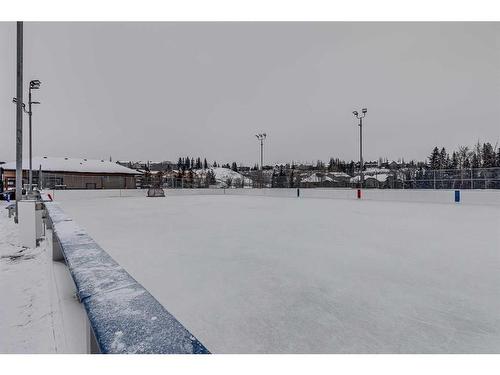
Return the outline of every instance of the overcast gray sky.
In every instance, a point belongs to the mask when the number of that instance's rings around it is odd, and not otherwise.
[[[267,132],[266,162],[327,160],[330,156],[358,160],[358,128],[351,111],[365,106],[369,109],[364,125],[365,159],[387,158],[424,159],[435,145],[453,148],[460,144],[471,145],[477,140],[495,142],[500,141],[500,23],[24,23],[24,80],[41,79],[42,87],[34,96],[43,103],[34,109],[34,154],[38,155],[139,160],[174,160],[185,155],[205,157],[212,161],[252,164],[258,161],[259,149],[254,133]],[[15,93],[15,23],[0,23],[0,160],[13,160],[15,156],[15,106],[10,102]]]

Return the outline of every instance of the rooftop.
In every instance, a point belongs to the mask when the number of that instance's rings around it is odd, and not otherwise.
[[[89,173],[105,173],[128,174],[140,174],[140,172],[120,165],[116,163],[103,160],[99,160],[80,158],[56,157],[34,157],[32,163],[32,167],[35,171],[40,169],[45,172],[66,172]],[[2,168],[6,170],[16,170],[16,162],[13,161],[2,164]],[[29,159],[23,159],[23,170],[29,170]]]

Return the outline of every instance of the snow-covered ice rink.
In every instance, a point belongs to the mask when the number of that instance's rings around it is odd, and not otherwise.
[[[500,353],[500,207],[452,204],[328,199],[217,195],[166,196],[166,198],[118,197],[61,200],[62,208],[91,234],[93,238],[140,282],[213,353]]]

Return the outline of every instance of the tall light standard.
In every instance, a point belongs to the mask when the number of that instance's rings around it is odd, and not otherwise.
[[[354,116],[359,120],[360,138],[360,187],[363,187],[364,180],[363,167],[362,145],[362,121],[364,117],[365,117],[367,112],[367,108],[363,108],[362,110],[362,114],[360,115],[357,111],[353,111]]]
[[[260,133],[254,136],[260,141],[260,162],[261,180],[261,186],[262,188],[263,180],[263,145],[264,141],[266,138],[266,133],[262,133],[261,135]]]
[[[40,104],[40,102],[32,101],[32,89],[39,89],[41,82],[38,80],[31,80],[29,86],[29,100],[28,104],[29,126],[29,192],[32,193],[32,179],[33,175],[32,166],[32,104]]]
[[[263,134],[257,134],[256,137],[260,142],[260,157],[261,155],[260,162],[260,168],[262,171],[263,167],[263,143],[266,138],[266,133],[261,133]]]

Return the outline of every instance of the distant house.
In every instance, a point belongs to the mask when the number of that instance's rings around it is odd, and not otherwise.
[[[364,162],[364,168],[374,168],[378,167],[378,162],[376,161],[366,161],[368,162]]]
[[[138,171],[127,168],[116,163],[103,160],[82,159],[74,158],[42,157],[34,157],[32,162],[33,176],[33,183],[40,187],[52,189],[132,189],[136,188],[136,180],[135,176],[141,174]],[[14,188],[16,183],[16,162],[8,162],[0,166],[1,179],[5,190]],[[23,170],[23,185],[28,183],[29,160],[25,159],[22,164]]]
[[[392,160],[389,164],[389,168],[392,169],[397,169],[399,168],[399,164],[397,162],[393,161]]]

